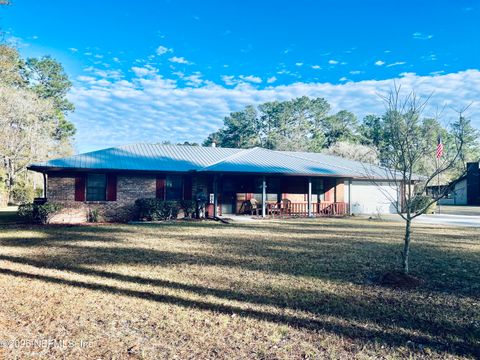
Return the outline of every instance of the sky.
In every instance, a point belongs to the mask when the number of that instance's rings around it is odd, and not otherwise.
[[[77,110],[69,116],[76,126],[75,150],[81,152],[136,142],[202,142],[208,134],[219,129],[225,116],[248,105],[303,96],[323,97],[331,104],[333,112],[344,109],[354,112],[360,121],[366,114],[380,114],[385,110],[380,96],[396,83],[406,92],[413,89],[421,96],[431,96],[425,116],[438,115],[445,124],[452,120],[458,110],[472,103],[467,112],[475,125],[480,126],[480,0],[392,1],[319,0],[209,1],[107,1],[13,0],[11,6],[0,8],[0,27],[9,43],[16,46],[24,57],[52,56],[62,63],[73,83],[69,96]]]

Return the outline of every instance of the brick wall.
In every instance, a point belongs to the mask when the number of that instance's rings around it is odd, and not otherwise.
[[[47,194],[48,201],[58,203],[62,205],[62,210],[53,216],[51,220],[52,223],[79,223],[87,221],[87,218],[90,211],[97,210],[102,220],[109,221],[126,221],[131,220],[133,213],[135,200],[142,198],[155,198],[156,194],[156,176],[137,176],[119,175],[117,178],[117,201],[108,201],[96,202],[86,201],[84,202],[74,201],[75,189],[75,176],[55,176],[51,175],[48,177]]]

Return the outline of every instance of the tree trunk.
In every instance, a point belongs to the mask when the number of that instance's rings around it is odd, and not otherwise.
[[[404,243],[404,248],[402,253],[402,257],[403,263],[402,261],[403,272],[406,274],[410,273],[409,272],[409,263],[408,265],[409,257],[410,246],[411,234],[411,219],[407,219],[406,222],[405,230]]]

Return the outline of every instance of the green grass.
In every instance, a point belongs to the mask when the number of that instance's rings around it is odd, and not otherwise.
[[[475,228],[446,228],[415,225],[411,259],[412,273],[423,280],[421,287],[408,290],[386,288],[375,284],[374,277],[393,269],[401,251],[402,223],[349,219],[319,219],[314,220],[262,221],[229,225],[211,222],[148,225],[30,226],[20,225],[0,226],[0,339],[52,339],[70,341],[89,341],[92,346],[85,348],[40,348],[24,347],[0,348],[0,357],[81,358],[150,359],[165,358],[318,359],[439,358],[476,358],[480,356],[480,236]]]

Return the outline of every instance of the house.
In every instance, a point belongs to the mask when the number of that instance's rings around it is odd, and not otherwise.
[[[55,222],[76,222],[85,221],[88,212],[96,208],[107,220],[127,220],[131,217],[135,200],[141,198],[157,198],[167,200],[195,199],[202,192],[209,201],[207,208],[209,216],[219,216],[241,213],[245,202],[255,198],[261,206],[259,214],[266,215],[269,204],[284,201],[291,203],[291,212],[298,215],[313,216],[325,214],[360,214],[394,213],[401,189],[389,182],[386,169],[334,156],[316,153],[268,150],[261,148],[241,149],[212,147],[163,145],[155,144],[133,144],[32,164],[27,169],[44,174],[44,193],[48,201],[62,204],[63,211],[55,217]]]
[[[449,188],[445,197],[439,200],[439,204],[444,205],[480,205],[480,170],[478,162],[467,163],[467,173],[449,184],[441,186],[431,186],[428,191],[433,194],[438,193],[438,191],[444,191],[445,186]]]

